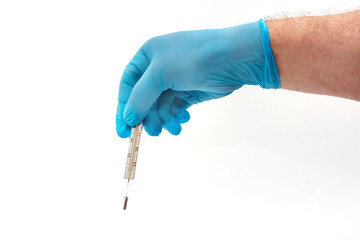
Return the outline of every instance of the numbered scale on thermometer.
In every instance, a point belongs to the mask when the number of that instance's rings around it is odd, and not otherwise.
[[[137,163],[138,152],[140,143],[140,140],[142,128],[142,123],[141,123],[135,127],[133,127],[131,131],[130,142],[128,152],[126,165],[124,177],[127,181],[126,195],[124,198],[124,204],[123,209],[126,210],[128,199],[128,191],[130,180],[133,180],[135,176],[135,172]]]

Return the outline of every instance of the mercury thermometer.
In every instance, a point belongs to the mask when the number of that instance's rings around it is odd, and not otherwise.
[[[132,127],[129,146],[128,151],[126,164],[124,177],[127,181],[126,194],[124,198],[124,201],[123,210],[126,210],[128,199],[128,192],[130,181],[130,180],[134,180],[137,161],[139,147],[142,128],[142,121],[141,123],[134,127]]]

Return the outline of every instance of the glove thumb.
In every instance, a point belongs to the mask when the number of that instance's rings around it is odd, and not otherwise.
[[[145,118],[154,102],[158,99],[162,92],[162,89],[155,83],[153,74],[152,73],[150,65],[149,67],[135,85],[127,102],[124,111],[124,121],[130,126],[135,126],[141,122]]]

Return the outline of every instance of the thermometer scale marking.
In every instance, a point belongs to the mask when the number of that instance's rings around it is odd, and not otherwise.
[[[132,128],[128,152],[126,166],[125,171],[124,178],[129,180],[133,180],[135,176],[135,173],[137,161],[139,147],[141,134],[142,128],[142,123],[141,123],[135,127]]]

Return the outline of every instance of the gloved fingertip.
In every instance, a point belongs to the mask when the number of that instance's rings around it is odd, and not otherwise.
[[[181,130],[181,126],[178,120],[174,118],[172,119],[166,123],[165,127],[167,131],[173,135],[175,135],[175,136],[180,134]]]
[[[162,130],[161,128],[156,128],[148,127],[144,126],[145,131],[150,135],[148,136],[159,136]]]
[[[136,112],[132,111],[131,109],[127,109],[125,108],[124,114],[123,116],[124,120],[126,123],[126,124],[130,126],[134,126],[138,125],[141,121],[141,120]]]
[[[127,126],[121,126],[117,125],[116,127],[117,135],[121,138],[126,138],[130,137],[131,130],[129,126],[125,125]]]
[[[143,121],[143,125],[146,132],[151,136],[159,136],[162,130],[162,123],[156,111],[151,110],[148,114]]]
[[[177,119],[178,119],[180,123],[185,123],[189,121],[190,117],[190,116],[189,112],[184,109],[182,109],[177,115]]]
[[[181,131],[181,127],[180,126],[179,130],[177,130],[173,132],[170,133],[175,136],[179,135]]]

